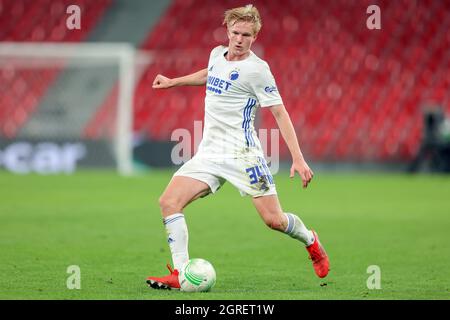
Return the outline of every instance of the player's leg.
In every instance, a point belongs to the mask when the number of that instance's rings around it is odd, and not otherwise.
[[[163,219],[167,234],[168,243],[170,248],[174,270],[168,265],[170,275],[162,277],[147,277],[147,283],[152,287],[158,289],[178,289],[180,286],[178,279],[178,271],[184,263],[189,260],[188,247],[188,231],[182,210],[191,202],[201,197],[206,195],[211,191],[209,185],[202,181],[190,177],[182,176],[174,176],[159,199],[159,203]]]
[[[307,229],[305,225],[299,217],[292,213],[286,213],[282,211],[277,195],[270,195],[257,197],[253,197],[253,202],[256,209],[267,226],[273,229],[284,233],[300,241],[305,245],[313,264],[314,269],[317,275],[322,278],[328,274],[329,268],[329,262],[328,257],[315,232]]]
[[[190,177],[182,176],[174,176],[166,188],[159,200],[160,209],[163,217],[163,221],[167,234],[167,240],[171,251],[173,264],[175,269],[179,269],[181,265],[189,260],[188,247],[188,231],[186,222],[182,211],[188,204],[202,196],[207,195],[210,191],[210,187],[204,182]]]
[[[215,175],[217,169],[215,165],[204,159],[194,157],[183,165],[174,175],[172,179],[159,199],[160,208],[163,216],[163,220],[167,233],[167,238],[172,256],[173,263],[175,270],[168,265],[170,271],[170,275],[163,277],[151,277],[147,278],[147,283],[154,288],[180,288],[178,277],[178,271],[184,263],[189,260],[188,247],[188,229],[184,218],[183,209],[191,202],[210,193],[216,192],[224,182],[224,180]]]
[[[195,200],[206,195],[211,192],[209,185],[202,181],[186,176],[174,176],[159,199],[159,204],[163,218],[166,218],[176,213],[181,213],[184,208],[190,203]]]
[[[202,181],[190,177],[182,176],[174,176],[166,188],[159,200],[160,207],[162,214],[164,223],[167,233],[167,239],[171,251],[174,268],[179,270],[183,263],[189,261],[188,246],[188,231],[186,222],[182,211],[188,204],[197,199],[208,194],[211,191],[209,185]]]
[[[243,195],[249,195],[253,197],[253,202],[256,209],[267,226],[273,229],[286,233],[308,245],[314,241],[312,233],[307,229],[298,217],[296,219],[295,229],[293,223],[289,224],[289,221],[293,221],[295,215],[289,214],[285,214],[282,210],[278,198],[274,181],[266,162],[263,157],[250,157],[246,158],[231,159],[221,165],[221,173],[225,179],[235,186]]]
[[[273,229],[286,233],[308,245],[310,245],[314,240],[312,233],[304,225],[299,218],[292,214],[283,212],[277,196],[276,187],[271,173],[266,161],[263,157],[247,157],[228,161],[222,165],[222,173],[229,182],[239,189],[242,195],[251,195],[256,209],[267,226]]]
[[[253,197],[253,203],[255,207],[265,224],[272,229],[285,233],[302,242],[307,246],[311,245],[314,241],[313,233],[309,230],[306,227],[299,217],[291,213],[284,213],[279,202],[277,194],[257,197]]]

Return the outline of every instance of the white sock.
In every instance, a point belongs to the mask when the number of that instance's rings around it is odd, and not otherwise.
[[[314,236],[312,232],[306,228],[306,227],[299,217],[291,213],[284,213],[286,216],[288,223],[286,230],[284,232],[293,238],[297,239],[303,243],[307,246],[311,245],[314,241]]]
[[[188,247],[188,231],[184,216],[182,213],[176,213],[167,217],[163,220],[168,236],[168,241],[172,256],[172,261],[175,269],[179,270],[183,264],[189,260]]]

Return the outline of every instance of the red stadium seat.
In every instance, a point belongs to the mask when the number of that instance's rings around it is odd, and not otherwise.
[[[76,42],[82,41],[98,20],[112,0],[98,0],[94,1],[82,0],[69,1],[65,0],[16,0],[14,1],[0,1],[1,6],[0,15],[0,41],[9,41],[20,42],[27,41],[44,42],[48,41],[55,42],[65,42],[69,41]],[[20,128],[26,121],[28,117],[38,105],[39,101],[56,77],[60,70],[56,69],[42,71],[37,78],[35,73],[20,71],[8,75],[8,71],[0,70],[0,88],[5,88],[12,82],[14,94],[9,89],[7,98],[0,104],[0,126],[0,133],[8,137],[14,137]],[[70,32],[66,31],[65,19],[60,19],[64,16],[66,8],[71,4],[78,4],[84,13],[83,18],[83,28]]]

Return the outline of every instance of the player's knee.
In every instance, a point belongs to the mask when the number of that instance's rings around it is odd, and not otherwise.
[[[281,231],[285,230],[284,229],[282,220],[279,217],[275,216],[276,217],[272,217],[264,219],[265,224],[270,228],[274,230]]]
[[[168,197],[164,195],[162,195],[159,199],[159,205],[161,210],[163,214],[164,215],[176,213],[181,211],[182,209],[179,204],[179,201],[176,200],[176,198]]]

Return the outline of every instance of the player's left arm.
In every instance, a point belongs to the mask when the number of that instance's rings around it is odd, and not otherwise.
[[[269,107],[276,121],[281,132],[282,136],[288,147],[291,154],[293,162],[290,171],[290,176],[292,179],[297,171],[300,176],[303,183],[303,187],[306,188],[311,180],[314,174],[306,162],[301,151],[295,131],[292,122],[288,113],[283,104],[280,104]]]

